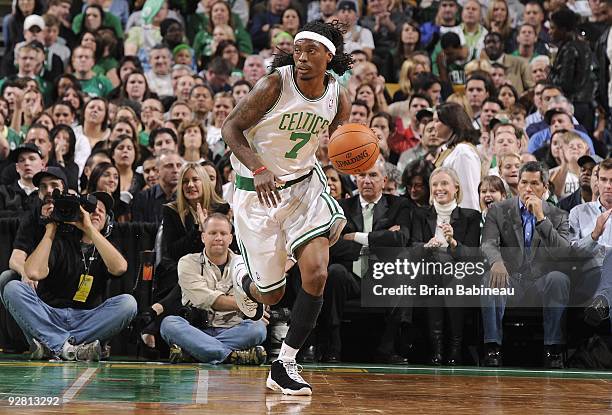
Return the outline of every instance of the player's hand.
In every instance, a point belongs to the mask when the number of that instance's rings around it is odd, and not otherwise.
[[[396,232],[400,230],[401,229],[400,225],[394,225],[388,229],[389,231]]]
[[[260,203],[264,204],[268,207],[277,207],[281,200],[280,194],[276,185],[283,185],[282,181],[275,177],[273,173],[268,170],[264,170],[264,171],[254,176],[254,184]]]
[[[507,270],[503,262],[504,261],[498,261],[493,264],[491,268],[490,275],[490,288],[506,288],[508,285],[509,275]]]

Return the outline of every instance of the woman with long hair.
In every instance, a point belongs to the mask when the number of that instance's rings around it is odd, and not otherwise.
[[[76,137],[73,130],[70,126],[62,124],[57,124],[50,132],[50,138],[52,145],[49,155],[49,164],[55,163],[63,168],[68,180],[67,186],[73,190],[78,191],[78,181],[79,175],[78,166],[74,162],[74,158],[76,143]]]
[[[113,210],[116,218],[126,213],[126,207],[122,207],[118,211],[120,199],[120,176],[116,167],[111,162],[101,162],[94,167],[89,177],[84,194],[91,194],[98,191],[103,191],[112,195],[115,202],[115,207]]]
[[[75,162],[79,167],[79,173],[82,173],[86,161],[95,145],[99,142],[107,139],[110,135],[110,131],[107,126],[109,116],[108,111],[108,103],[105,98],[98,97],[94,97],[85,105],[81,119],[81,124],[74,129],[75,134],[77,138],[75,156]]]
[[[394,78],[389,81],[399,81],[399,74],[403,63],[409,58],[412,53],[421,48],[420,41],[421,40],[420,25],[413,20],[408,20],[402,24],[401,30],[397,32],[397,45],[395,50],[392,54],[393,58],[393,74]]]
[[[35,14],[41,16],[44,14],[45,4],[42,0],[20,0],[13,3],[14,4],[13,13],[9,18],[6,28],[8,29],[6,34],[4,34],[5,48],[6,51],[14,50],[15,46],[20,42],[24,41],[24,25],[26,17]]]
[[[146,99],[150,98],[152,93],[149,88],[147,80],[144,73],[135,71],[127,75],[127,76],[123,82],[121,88],[120,98],[130,100],[142,104]]]
[[[519,101],[519,95],[516,89],[512,84],[508,83],[504,83],[498,90],[498,95],[497,97],[503,105],[503,110],[509,111],[512,106]]]
[[[212,37],[215,26],[222,24],[229,25],[234,31],[235,37],[241,53],[246,56],[253,52],[253,47],[249,33],[245,29],[239,19],[236,20],[232,19],[232,15],[231,8],[228,3],[222,0],[217,0],[211,3],[208,21],[208,26],[199,32],[196,36],[193,42],[193,48],[198,61],[202,57],[210,57],[213,52],[211,48],[213,37]]]
[[[380,112],[384,112],[388,111],[388,107],[384,93],[384,88],[378,88],[371,83],[365,82],[357,87],[355,99],[364,101],[368,106],[371,114]]]
[[[427,72],[426,67],[412,58],[404,60],[399,71],[399,90],[394,93],[393,102],[403,101],[409,98],[414,92],[413,85],[416,79],[417,75]]]
[[[330,189],[330,194],[334,199],[338,200],[346,198],[351,197],[351,192],[347,188],[344,182],[340,173],[331,165],[327,165],[322,167],[327,179],[327,183]]]
[[[208,146],[206,139],[206,131],[200,122],[191,121],[182,124],[179,132],[178,143],[178,148],[179,154],[185,161],[201,163],[209,159],[210,156]]]
[[[453,169],[459,177],[463,196],[460,207],[479,210],[479,201],[477,188],[481,178],[481,161],[475,146],[478,144],[480,134],[473,126],[472,121],[464,109],[459,104],[447,102],[439,106],[434,115],[438,137],[444,141],[443,150],[438,157],[435,163],[436,167],[448,167]]]
[[[429,179],[430,205],[424,209],[414,209],[411,231],[411,240],[418,257],[430,262],[445,264],[472,260],[479,250],[480,240],[480,211],[458,207],[462,200],[462,190],[458,175],[452,168],[438,167],[432,173]],[[434,295],[424,299],[427,306],[427,311],[431,352],[430,364],[435,365],[445,364],[451,366],[459,365],[462,361],[464,314],[463,299],[458,295],[442,296]],[[432,287],[454,288],[463,281],[453,275],[424,275],[422,282]]]
[[[295,36],[297,32],[302,25],[302,17],[300,12],[296,8],[289,6],[282,12],[280,25],[282,30],[290,34],[291,36]]]
[[[206,160],[199,163],[205,170],[208,174],[210,180],[213,185],[218,196],[223,197],[223,192],[222,188],[223,184],[223,179],[219,170],[215,164],[209,160]]]
[[[230,77],[231,78],[238,80],[243,77],[243,73],[241,69],[243,65],[243,60],[240,54],[238,46],[236,42],[232,40],[222,40],[218,45],[214,53],[213,58],[219,57],[226,61],[231,66],[232,70]],[[230,84],[234,84],[230,82]]]
[[[429,186],[429,179],[434,167],[432,163],[424,159],[417,159],[406,166],[405,170],[402,174],[401,187],[404,191],[404,196],[416,207],[421,207],[428,206],[430,197]]]
[[[111,28],[119,40],[124,38],[123,28],[120,20],[114,14],[105,12],[101,5],[95,4],[91,4],[86,6],[83,12],[73,18],[72,27],[74,33],[79,36],[85,31],[89,31],[94,32],[105,26]]]
[[[208,126],[207,139],[210,150],[212,153],[213,161],[217,161],[225,152],[225,144],[222,139],[221,134],[221,128],[225,120],[236,104],[233,97],[229,92],[219,92],[214,97],[214,101],[212,115],[212,123]]]
[[[487,14],[485,18],[485,27],[490,32],[495,32],[501,35],[504,46],[505,53],[512,53],[516,48],[516,36],[512,26],[511,18],[508,6],[506,0],[494,0],[489,4]]]
[[[112,142],[109,152],[111,158],[118,171],[121,185],[119,191],[123,194],[127,191],[133,198],[143,188],[145,184],[143,176],[135,171],[140,158],[139,151],[139,147],[136,140],[132,136],[126,135],[121,135],[118,139]],[[124,199],[129,199],[131,196],[125,196]]]

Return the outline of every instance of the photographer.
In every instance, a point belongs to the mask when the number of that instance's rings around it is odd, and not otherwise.
[[[33,347],[32,359],[53,356],[68,360],[99,361],[101,352],[100,342],[109,339],[128,325],[136,312],[136,302],[132,296],[125,294],[102,301],[109,276],[120,276],[127,271],[127,263],[120,253],[106,238],[112,216],[113,199],[108,193],[95,192],[96,201],[82,201],[75,196],[61,195],[56,191],[53,196],[54,211],[45,227],[45,235],[25,262],[24,273],[30,279],[39,282],[36,292],[23,282],[11,281],[5,285],[3,298],[4,304],[20,326]],[[78,217],[77,221],[68,221],[68,217]],[[88,214],[83,205],[93,212]]]
[[[170,361],[177,362],[183,359],[183,351],[203,363],[262,364],[266,357],[265,349],[260,345],[266,338],[266,320],[253,321],[244,319],[236,303],[233,293],[232,273],[247,273],[242,257],[233,253],[229,248],[232,241],[232,225],[225,215],[218,213],[212,213],[204,220],[202,238],[205,247],[203,252],[185,255],[178,263],[178,276],[182,294],[182,302],[190,308],[185,318],[177,316],[166,317],[161,323],[161,335],[171,347]]]
[[[38,201],[31,206],[30,210],[24,212],[21,216],[18,230],[13,243],[13,248],[9,261],[9,269],[0,274],[0,300],[2,299],[3,291],[6,284],[11,280],[20,279],[36,290],[38,282],[30,280],[25,274],[24,267],[26,259],[33,251],[42,238],[45,232],[45,221],[51,215],[53,208],[52,192],[56,189],[63,193],[66,188],[67,180],[63,170],[57,167],[49,167],[45,170],[41,171],[34,175],[32,182],[38,189]]]

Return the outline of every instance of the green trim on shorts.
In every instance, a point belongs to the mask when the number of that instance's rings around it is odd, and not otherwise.
[[[236,174],[235,181],[235,187],[238,189],[248,191],[255,191],[254,180],[253,178],[246,177]],[[288,181],[284,185],[277,187],[278,190],[282,190],[290,187],[298,183],[303,181],[308,178],[313,174],[313,169],[308,173],[296,179]]]
[[[254,281],[253,275],[251,269],[247,251],[240,238],[236,238],[239,245],[241,252],[242,255],[245,261],[244,261],[247,268],[247,271],[250,278]]]
[[[286,278],[283,276],[282,280],[279,281],[267,286],[262,286],[258,284],[251,270],[250,263],[248,259],[248,254],[246,248],[242,242],[238,237],[237,241],[239,245],[242,255],[245,260],[245,264],[247,268],[247,271],[251,280],[257,287],[260,292],[267,292],[272,291],[286,284]],[[275,286],[278,285],[278,287]]]
[[[325,224],[306,232],[294,241],[290,248],[292,254],[300,247],[311,240],[328,232],[331,228],[334,222],[339,219],[346,220],[345,216],[338,213],[334,213],[331,218],[330,221]]]
[[[283,275],[283,278],[277,282],[265,287],[258,285],[256,281],[254,281],[255,284],[260,292],[268,292],[273,291],[285,285],[286,285],[286,279]]]

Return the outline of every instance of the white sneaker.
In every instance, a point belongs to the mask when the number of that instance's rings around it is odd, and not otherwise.
[[[232,273],[234,290],[234,297],[239,308],[246,318],[257,321],[263,317],[264,305],[254,301],[248,297],[243,288],[242,283],[243,283],[242,278],[250,278],[245,269],[244,272],[237,272],[234,269]]]
[[[78,345],[72,345],[66,341],[61,356],[64,360],[75,361],[92,361],[96,362],[100,360],[101,354],[101,346],[99,340],[95,340],[94,342],[89,343],[85,343]]]
[[[286,395],[312,395],[312,387],[301,377],[300,373],[302,369],[301,365],[296,364],[295,360],[287,361],[276,360],[272,364],[266,383],[267,387],[272,390],[279,391]]]

